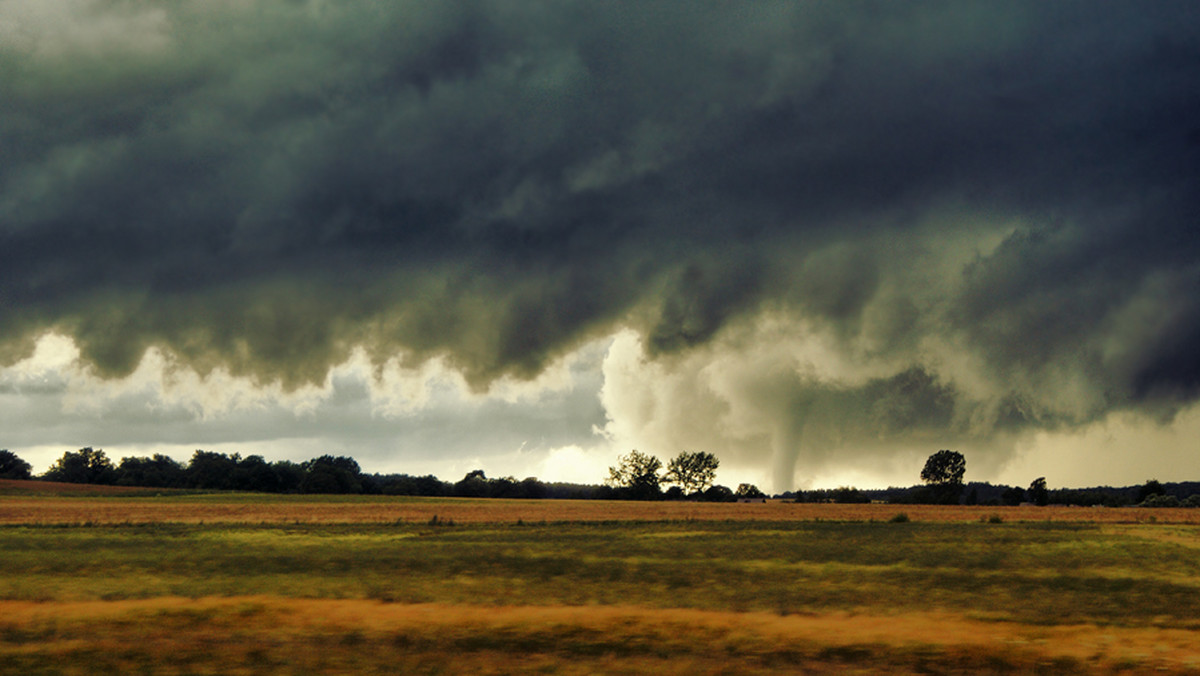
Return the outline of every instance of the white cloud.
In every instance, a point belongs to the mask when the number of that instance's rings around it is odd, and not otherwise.
[[[531,475],[540,477],[545,481],[553,481],[586,484],[597,484],[603,482],[608,476],[608,467],[615,464],[610,451],[604,447],[585,449],[578,445],[570,445],[550,450]]]
[[[500,380],[488,393],[472,392],[461,375],[437,359],[406,367],[398,357],[376,370],[360,350],[332,369],[323,383],[286,392],[278,383],[261,384],[219,368],[202,376],[156,348],[148,350],[133,373],[123,378],[102,379],[81,362],[73,339],[49,333],[38,340],[33,355],[0,371],[0,427],[7,435],[0,442],[43,471],[64,452],[86,446],[104,448],[111,458],[162,453],[186,462],[196,448],[300,461],[326,453],[354,456],[368,472],[432,473],[451,481],[473,469],[484,468],[491,475],[539,476],[571,466],[554,458],[558,448],[596,442],[593,430],[602,420],[596,394],[599,384],[598,364],[607,342],[592,343],[565,357],[533,381]],[[577,466],[565,476],[583,477]],[[563,480],[560,476],[545,475],[546,480]]]

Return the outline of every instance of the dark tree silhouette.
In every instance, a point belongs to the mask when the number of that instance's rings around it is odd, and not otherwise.
[[[1141,504],[1148,498],[1155,495],[1161,495],[1165,494],[1165,489],[1159,481],[1155,479],[1150,479],[1143,486],[1139,487],[1134,504]]]
[[[299,487],[302,493],[361,493],[361,470],[358,464],[352,457],[324,455],[305,462],[301,466],[305,471],[305,475]]]
[[[633,450],[629,454],[620,457],[618,466],[609,468],[609,485],[619,489],[627,496],[634,499],[655,499],[661,496],[660,486],[661,478],[658,473],[662,466],[661,461],[656,457]]]
[[[87,447],[75,452],[66,452],[43,476],[46,480],[73,483],[104,484],[110,484],[115,482],[117,477],[116,471],[111,461],[102,450]]]
[[[271,466],[279,480],[280,484],[279,492],[297,492],[305,476],[305,472],[303,468],[300,464],[285,460],[272,462]]]
[[[929,488],[928,494],[930,501],[942,504],[957,504],[963,489],[963,479],[965,475],[965,458],[960,452],[948,450],[940,450],[928,458],[920,476]]]
[[[1018,505],[1025,500],[1026,490],[1019,487],[1007,487],[1001,495],[1001,500],[1005,505],[1012,506]]]
[[[1030,500],[1039,506],[1046,506],[1049,501],[1049,491],[1048,491],[1045,477],[1039,477],[1032,482],[1027,491]]]
[[[117,483],[121,485],[163,488],[185,487],[187,478],[186,469],[179,463],[166,455],[156,454],[152,458],[140,457],[123,457],[117,469],[118,478]]]
[[[6,479],[27,480],[31,478],[31,465],[9,450],[5,449],[0,451],[0,479]]]
[[[928,484],[962,484],[965,473],[965,458],[960,452],[946,450],[941,450],[929,457],[921,473],[921,479]]]
[[[703,491],[713,484],[719,461],[712,453],[700,452],[683,452],[669,462],[663,481],[675,484],[686,494],[692,494]]]
[[[273,465],[269,463],[260,455],[250,455],[238,462],[233,472],[231,483],[236,490],[260,492],[278,492],[282,490],[283,482],[279,473]]]
[[[755,485],[746,483],[741,483],[736,490],[735,495],[738,498],[751,498],[749,499],[766,498],[765,494]]]
[[[491,482],[486,476],[484,471],[476,469],[465,475],[463,479],[456,483],[453,488],[453,495],[459,497],[488,497],[492,489]]]
[[[240,456],[236,453],[232,456],[222,453],[200,450],[195,450],[187,470],[188,484],[191,488],[224,490],[233,489],[234,473],[240,461]]]
[[[700,496],[702,500],[710,502],[731,502],[737,500],[731,488],[721,485],[715,485],[705,491]]]

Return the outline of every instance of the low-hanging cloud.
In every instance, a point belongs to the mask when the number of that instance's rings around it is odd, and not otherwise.
[[[70,336],[99,377],[128,377],[152,349],[202,376],[226,372],[290,392],[325,383],[331,369],[360,354],[380,368],[399,356],[409,370],[436,359],[481,391],[500,378],[534,378],[559,356],[629,328],[643,357],[637,369],[663,368],[663,384],[721,350],[760,361],[726,386],[721,405],[744,408],[722,433],[757,438],[729,448],[770,447],[778,477],[834,448],[930,447],[947,437],[985,446],[1018,430],[1070,428],[1125,409],[1168,419],[1200,389],[1200,249],[1195,220],[1199,212],[1200,12],[1192,3],[794,3],[330,2],[181,3],[0,0],[0,365],[18,362],[49,332]],[[762,326],[792,326],[821,341],[822,354],[797,360],[784,335],[763,343]],[[639,418],[647,430],[664,419],[630,409],[629,400],[607,399],[611,428]],[[821,360],[857,366],[831,373]]]

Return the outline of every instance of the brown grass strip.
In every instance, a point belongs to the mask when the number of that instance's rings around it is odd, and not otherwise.
[[[771,673],[787,665],[831,673],[846,667],[902,673],[929,670],[965,674],[976,670],[1159,673],[1186,673],[1200,668],[1200,632],[1176,629],[1102,627],[1081,625],[1047,627],[980,620],[957,614],[936,612],[793,615],[631,607],[490,607],[431,604],[388,604],[366,600],[309,600],[260,597],[196,599],[166,598],[104,602],[0,602],[0,658],[35,664],[38,658],[69,660],[110,650],[125,651],[128,668],[155,659],[183,659],[187,668],[230,670],[255,658],[273,666],[338,671],[338,665],[364,669],[391,652],[452,668],[469,666],[490,673],[521,671],[536,665],[553,673],[624,672],[697,673],[713,673],[737,665],[741,673]]]
[[[733,504],[564,500],[508,500],[395,498],[330,499],[297,497],[258,499],[254,496],[232,494],[149,498],[30,496],[0,496],[0,524],[39,524],[46,525],[154,523],[426,523],[436,516],[441,522],[472,523],[646,521],[818,521],[886,521],[902,511],[913,521],[972,522],[997,516],[1005,522],[1054,522],[1200,524],[1200,509],[936,506],[926,505],[851,505],[772,502],[765,504]]]

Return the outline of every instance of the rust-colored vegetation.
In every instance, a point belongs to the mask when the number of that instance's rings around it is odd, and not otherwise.
[[[789,615],[627,607],[480,607],[432,604],[389,604],[365,600],[291,599],[252,597],[65,603],[4,603],[0,631],[0,652],[9,671],[57,665],[66,673],[122,672],[189,673],[644,673],[684,674],[727,673],[995,673],[1184,672],[1198,665],[1194,632],[1081,625],[1046,627],[989,622],[943,613]]]

